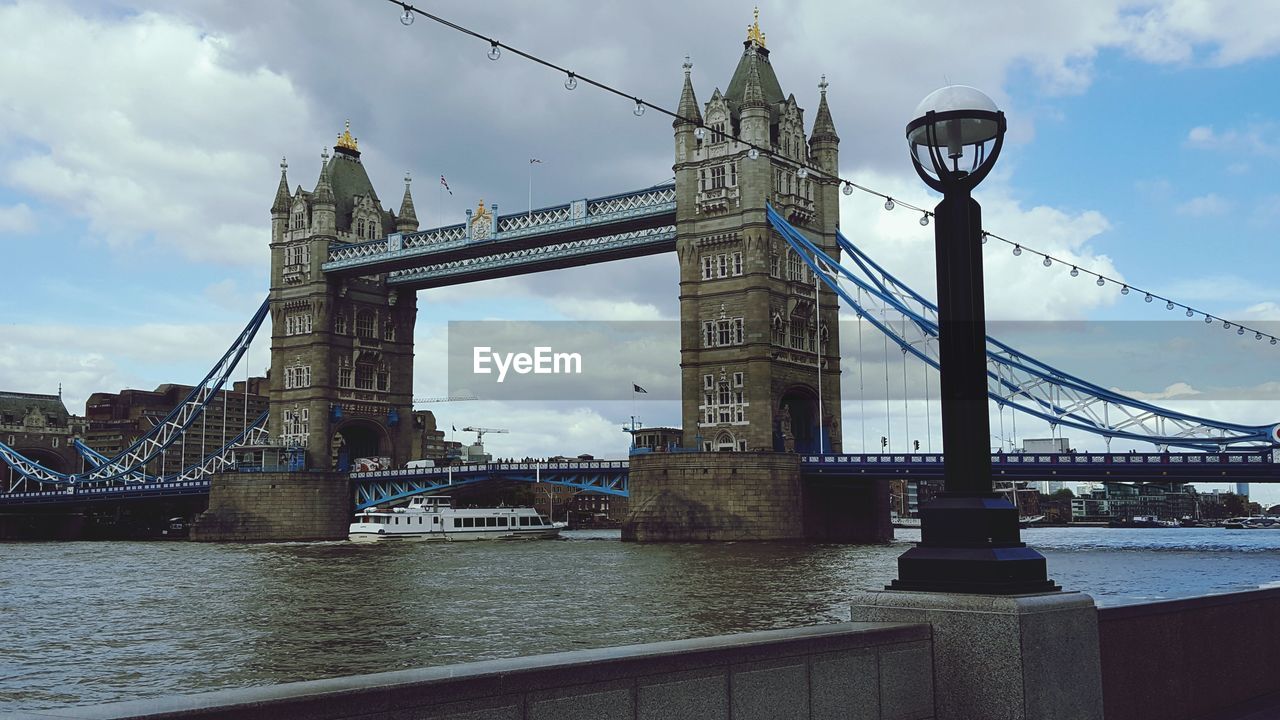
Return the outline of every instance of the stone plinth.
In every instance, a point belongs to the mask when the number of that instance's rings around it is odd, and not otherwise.
[[[191,531],[191,540],[210,542],[220,541],[241,542],[334,540],[347,538],[353,513],[352,495],[348,475],[336,472],[305,472],[301,473],[221,473],[212,478],[208,510],[198,517]]]
[[[853,621],[928,623],[933,632],[935,708],[937,720],[972,720],[976,718],[998,718],[1005,720],[1102,720],[1103,703],[1097,610],[1091,597],[1080,593],[1003,596],[888,591],[867,593],[853,598],[852,616]]]
[[[622,540],[644,542],[776,540],[800,539],[804,537],[802,492],[799,455],[784,453],[757,452],[703,453],[656,453],[631,456],[629,478],[630,512],[622,526]]]

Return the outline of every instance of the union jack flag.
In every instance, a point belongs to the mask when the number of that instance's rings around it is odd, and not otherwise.
[[[451,195],[453,194],[444,176],[442,174],[440,178],[440,183],[444,188]]]

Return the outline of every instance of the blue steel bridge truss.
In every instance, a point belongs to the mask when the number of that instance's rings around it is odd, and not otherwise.
[[[1250,426],[1199,417],[1130,398],[1051,366],[988,336],[987,341],[988,395],[997,404],[1048,422],[1053,427],[1074,428],[1110,440],[1114,438],[1149,442],[1161,449],[1179,447],[1215,452],[1230,448],[1268,448],[1280,445],[1280,425]],[[815,274],[857,313],[860,320],[865,320],[893,341],[905,353],[911,354],[935,370],[939,369],[937,306],[892,276],[840,233],[836,235],[841,248],[852,259],[853,269],[837,262],[769,207],[767,213],[771,224]],[[840,285],[841,278],[855,285],[856,298]]]
[[[516,463],[498,463],[482,465],[465,465],[440,468],[377,471],[351,474],[356,509],[361,510],[381,504],[400,502],[415,495],[447,493],[455,489],[483,482],[498,481],[556,485],[591,493],[628,497],[629,462],[625,461],[577,461],[572,462]]]

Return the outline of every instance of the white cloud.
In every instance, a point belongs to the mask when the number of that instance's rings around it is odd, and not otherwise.
[[[1232,203],[1213,192],[1193,198],[1177,206],[1176,212],[1181,215],[1193,217],[1202,217],[1223,215],[1230,210]]]
[[[0,233],[24,234],[34,229],[36,224],[35,215],[25,203],[21,203],[11,206],[0,206]]]
[[[1123,281],[1123,276],[1110,259],[1090,245],[1092,240],[1109,229],[1108,220],[1096,211],[1067,212],[1046,206],[1025,207],[1014,197],[1002,177],[993,177],[976,193],[983,210],[983,227],[1021,245],[1049,254],[1061,261],[1047,268],[1030,251],[1014,257],[1012,246],[992,238],[983,249],[987,316],[993,320],[1056,320],[1084,318],[1089,310],[1116,302],[1115,290],[1100,289],[1084,277],[1071,278],[1069,270],[1072,265]],[[842,199],[842,232],[888,271],[926,297],[935,298],[934,228],[919,226],[919,214],[901,207],[885,212],[880,199],[857,193]],[[916,178],[855,171],[848,174],[866,178],[869,185],[913,203],[931,207]]]
[[[1209,126],[1196,126],[1189,131],[1185,143],[1189,147],[1197,149],[1212,150],[1258,156],[1280,156],[1280,146],[1274,139],[1280,131],[1280,124],[1273,121],[1256,121],[1239,128],[1231,128],[1220,132]]]
[[[1111,391],[1139,400],[1151,402],[1151,401],[1166,400],[1177,398],[1186,398],[1203,394],[1203,393],[1184,382],[1178,382],[1167,386],[1164,390],[1156,392],[1146,392],[1134,390],[1125,390],[1112,387]]]
[[[0,7],[0,71],[6,78],[6,102],[0,105],[0,137],[7,139],[9,161],[0,166],[0,181],[87,221],[93,234],[115,248],[130,248],[139,242],[173,250],[191,260],[223,264],[263,266],[266,260],[267,208],[278,178],[272,158],[298,147],[299,137],[323,137],[309,126],[310,109],[287,77],[260,67],[237,69],[229,67],[230,44],[224,37],[149,11],[119,18],[85,17],[56,4],[22,2]]]

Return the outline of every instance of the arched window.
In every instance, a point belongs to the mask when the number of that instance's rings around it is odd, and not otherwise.
[[[357,222],[357,227],[358,229],[356,233],[358,237],[365,237],[365,220],[361,217]]]

